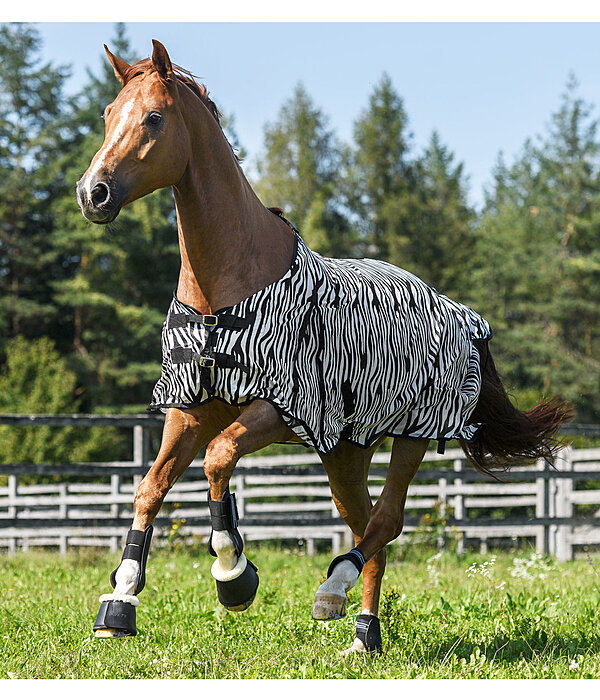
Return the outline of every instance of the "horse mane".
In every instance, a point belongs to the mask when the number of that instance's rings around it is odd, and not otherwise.
[[[207,108],[223,132],[221,120],[222,116],[215,103],[209,96],[208,90],[205,84],[197,82],[197,76],[193,75],[190,71],[173,64],[173,72],[178,82],[191,90],[203,103]],[[157,71],[153,64],[151,59],[147,58],[130,65],[126,73],[122,76],[125,85],[134,78],[141,75],[151,74]],[[237,161],[240,162],[241,160],[226,137],[224,133],[223,134],[232,152]],[[166,82],[161,75],[160,79],[165,85]]]

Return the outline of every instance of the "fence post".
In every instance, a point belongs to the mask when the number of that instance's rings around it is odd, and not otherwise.
[[[333,531],[331,537],[332,549],[332,553],[334,556],[338,555],[341,551],[341,542],[342,538],[340,533],[337,531]]]
[[[142,467],[142,472],[145,474],[148,468],[149,458],[149,437],[147,429],[143,424],[134,425],[133,434],[133,460],[136,466]]]
[[[548,479],[543,476],[536,479],[536,518],[543,518],[548,516]],[[549,553],[549,526],[545,525],[541,525],[537,527],[536,542],[536,552],[543,555]],[[547,474],[547,466],[545,460],[539,459],[536,463],[536,469]]]
[[[110,507],[110,513],[112,518],[119,518],[120,512],[120,504],[118,500],[118,496],[120,495],[121,483],[121,476],[118,474],[111,474],[111,496],[113,500]]]
[[[343,541],[344,539],[344,545],[347,550],[352,549],[355,545],[354,536],[351,529],[347,525],[344,530]]]
[[[457,553],[461,555],[464,551],[464,532],[460,527],[465,517],[464,500],[464,494],[456,492],[454,498],[454,516],[455,520],[460,522],[458,527],[460,535],[460,539],[457,543]],[[459,473],[463,472],[463,461],[461,458],[454,460],[454,472]],[[457,477],[453,482],[458,491],[463,484],[463,480]]]
[[[573,487],[572,479],[563,478],[561,479],[556,479],[557,484],[556,493],[556,516],[562,518],[571,518],[573,514],[573,504],[571,498]],[[567,561],[573,559],[573,548],[571,540],[573,526],[569,523],[564,523],[557,526],[556,551],[556,556],[559,561]],[[563,472],[571,472],[573,468],[571,453],[571,448],[568,446],[560,450],[557,456],[556,463],[557,470]]]
[[[142,424],[136,424],[133,429],[133,464],[140,467],[141,474],[133,476],[133,484],[134,498],[143,477],[146,473],[148,469],[149,457],[149,436],[147,428]],[[119,547],[119,538],[111,538],[110,543],[111,551],[117,551]]]
[[[448,482],[446,478],[439,478],[439,499],[440,503],[439,512],[439,516],[441,520],[446,520],[447,490]],[[438,549],[445,549],[445,536],[440,534],[437,539],[437,545]],[[444,534],[446,529],[444,525]]]
[[[557,517],[557,480],[549,476],[546,481],[547,505],[547,517],[554,519]],[[558,525],[553,523],[548,526],[548,541],[549,539],[548,553],[553,556],[556,556],[557,552],[557,537]],[[546,472],[550,474],[547,463],[546,465]]]
[[[59,485],[59,518],[64,519],[68,519],[68,507],[67,500],[68,490],[68,486],[65,482]]]
[[[8,518],[17,518],[17,510],[16,501],[18,493],[18,475],[9,474],[8,477],[8,492],[9,502],[12,501],[14,505],[8,507]],[[17,541],[16,537],[9,538],[8,549],[9,553],[12,554],[16,552],[17,546]]]
[[[116,500],[111,504],[110,509],[111,518],[118,519],[120,515],[120,504],[117,500],[121,489],[121,476],[118,474],[111,474],[111,497]],[[119,549],[120,540],[121,538],[117,536],[111,536],[109,540],[110,544],[110,552],[117,552]]]
[[[246,480],[244,474],[238,474],[235,478],[235,495],[239,518],[242,519],[245,517],[246,493]]]

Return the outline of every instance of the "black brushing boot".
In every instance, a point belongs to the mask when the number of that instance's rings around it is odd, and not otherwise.
[[[95,634],[104,630],[115,630],[116,634],[110,636],[133,636],[137,635],[136,620],[136,606],[131,602],[120,600],[106,600],[101,603],[99,612],[93,628]],[[121,561],[125,559],[131,559],[138,562],[140,566],[138,577],[134,591],[134,596],[142,591],[145,585],[145,569],[153,531],[153,526],[148,526],[144,531],[132,530],[128,532],[126,542]],[[116,585],[116,574],[118,567],[111,573],[110,580],[113,590]]]
[[[366,649],[367,653],[382,652],[382,642],[379,619],[376,616],[368,614],[362,614],[357,617],[356,628],[356,638],[360,640]]]
[[[236,612],[242,611],[249,607],[255,598],[259,583],[257,568],[243,555],[243,541],[237,528],[238,520],[238,513],[234,495],[226,488],[221,501],[212,501],[209,492],[208,497],[212,531],[227,531],[233,540],[238,561],[235,567],[231,571],[223,572],[218,566],[218,559],[213,566],[211,572],[216,581],[219,602],[227,609]],[[218,556],[212,546],[212,532],[207,546],[211,555]]]

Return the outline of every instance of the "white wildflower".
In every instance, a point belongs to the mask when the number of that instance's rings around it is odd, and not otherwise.
[[[437,561],[442,557],[442,552],[439,552],[426,560],[427,569],[429,576],[430,583],[434,586],[439,585],[440,581],[440,573],[437,567]]]
[[[474,562],[466,571],[467,577],[480,576],[483,578],[488,578],[488,579],[492,577],[492,571],[496,561],[496,557],[491,557],[489,561],[486,561],[480,564]]]
[[[529,558],[514,558],[512,567],[510,573],[513,578],[521,578],[527,580],[533,580],[537,579],[544,580],[547,576],[549,571],[555,569],[547,560],[544,555],[536,553],[532,553]]]

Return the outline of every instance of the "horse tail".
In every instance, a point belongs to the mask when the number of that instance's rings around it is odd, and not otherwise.
[[[481,472],[496,478],[493,470],[503,470],[541,458],[553,464],[557,451],[566,444],[555,436],[561,424],[573,418],[573,411],[570,404],[555,397],[538,405],[526,412],[518,410],[510,400],[495,367],[487,341],[476,341],[480,352],[482,376],[482,383],[479,397],[471,421],[484,424],[472,442],[461,440],[460,444],[467,457],[474,467]]]

